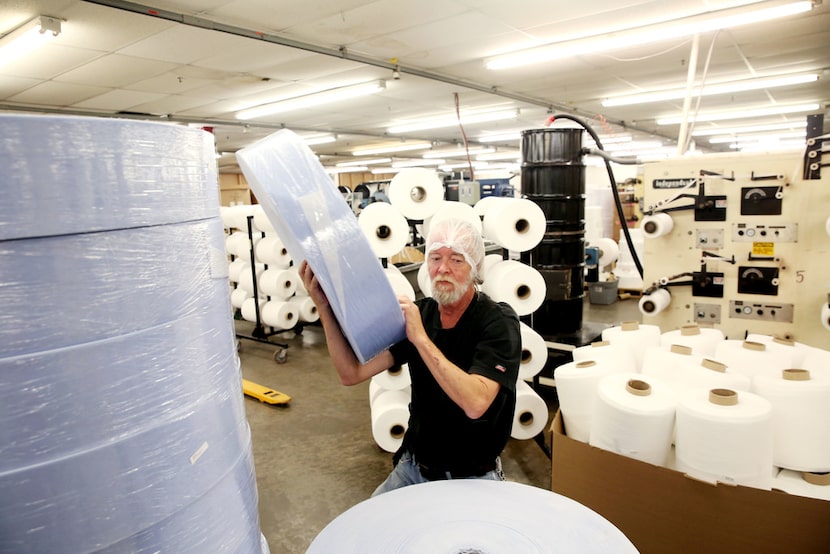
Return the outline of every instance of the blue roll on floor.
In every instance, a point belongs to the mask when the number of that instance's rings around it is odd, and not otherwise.
[[[4,200],[0,212],[0,421],[0,552],[233,552],[268,552],[259,527],[254,471],[228,287],[223,225],[219,214],[218,183],[212,136],[200,130],[174,125],[109,119],[0,115],[0,187]]]
[[[266,214],[295,261],[306,259],[317,276],[346,338],[360,362],[366,361],[405,337],[404,319],[395,294],[380,263],[353,213],[313,153],[299,136],[288,130],[281,130],[237,152],[240,167]]]

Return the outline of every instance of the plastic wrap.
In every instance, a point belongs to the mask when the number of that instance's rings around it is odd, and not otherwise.
[[[335,316],[359,361],[365,362],[405,337],[404,320],[394,292],[377,258],[352,212],[312,152],[296,134],[287,130],[281,130],[237,152],[237,158],[246,178],[272,224],[294,260],[307,260],[326,294]]]
[[[0,552],[268,552],[258,522],[255,480],[228,289],[228,270],[212,140],[207,132],[178,126],[91,118],[0,117],[0,155],[5,171],[0,182],[6,199],[0,209],[0,421]]]

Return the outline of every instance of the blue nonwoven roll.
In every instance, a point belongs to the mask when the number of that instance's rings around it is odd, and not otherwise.
[[[109,230],[190,221],[219,215],[217,174],[213,136],[206,132],[174,124],[87,117],[19,115],[0,115],[0,189],[8,190],[0,204],[0,240]]]
[[[394,292],[377,257],[361,229],[355,216],[313,153],[299,136],[288,130],[281,130],[237,152],[237,158],[248,182],[272,224],[294,260],[307,260],[316,275],[348,342],[360,362],[365,362],[405,337],[404,319]]]

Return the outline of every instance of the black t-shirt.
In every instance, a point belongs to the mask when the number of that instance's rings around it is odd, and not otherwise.
[[[428,297],[417,301],[428,336],[450,361],[468,373],[481,375],[499,383],[500,389],[492,404],[481,418],[471,419],[463,411],[440,387],[420,357],[414,345],[406,339],[391,348],[396,364],[408,363],[412,385],[409,423],[402,448],[411,451],[418,461],[432,468],[450,471],[461,471],[493,462],[503,449],[511,433],[516,400],[516,386],[521,358],[520,323],[515,311],[506,303],[496,303],[485,294],[478,292],[454,328],[442,330],[437,302]]]

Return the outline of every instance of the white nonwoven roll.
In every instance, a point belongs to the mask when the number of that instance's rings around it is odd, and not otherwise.
[[[587,443],[590,436],[591,422],[598,384],[601,379],[607,375],[619,372],[618,368],[608,360],[584,360],[577,362],[569,362],[556,368],[554,374],[559,402],[566,433],[572,438]]]
[[[250,266],[250,262],[242,258],[237,258],[230,262],[228,266],[228,270],[229,280],[233,282],[239,282],[240,274],[243,269]]]
[[[659,466],[666,466],[671,448],[674,424],[676,402],[674,394],[670,387],[658,378],[636,373],[610,374],[599,381],[590,431],[589,444],[596,447]]]
[[[259,285],[259,280],[266,269],[265,265],[257,263],[255,269],[248,264],[240,270],[238,285],[238,287],[246,290],[250,293],[254,293],[254,272],[257,280],[257,285]]]
[[[628,348],[634,358],[637,371],[641,371],[645,350],[648,346],[658,346],[660,343],[661,331],[659,326],[654,325],[642,324],[632,321],[626,321],[617,326],[604,329],[601,335],[602,340]]]
[[[299,274],[299,265],[291,265],[288,269],[294,275],[297,285],[295,292],[295,296],[308,296],[308,292],[305,287]]]
[[[390,265],[383,269],[394,291],[397,296],[408,296],[413,302],[416,298],[414,287],[398,268],[392,265]]]
[[[478,200],[473,207],[476,214],[483,218],[491,205],[500,201],[504,197],[492,196],[493,195],[483,197]]]
[[[677,468],[695,478],[705,481],[740,485],[769,490],[772,484],[773,459],[772,407],[768,400],[749,392],[737,392],[726,389],[697,389],[685,395],[679,402],[677,408],[675,449]]]
[[[290,266],[292,259],[284,243],[280,240],[278,236],[272,233],[267,235],[257,242],[254,249],[256,260],[261,263],[280,268],[287,268]]]
[[[615,366],[618,371],[625,372],[636,372],[640,370],[636,363],[635,359],[629,348],[620,344],[615,344],[605,341],[597,341],[588,345],[575,348],[571,353],[574,362],[589,360],[601,361],[604,363],[610,363]]]
[[[232,231],[225,239],[225,244],[226,252],[230,255],[247,259],[250,259],[250,246],[252,241],[249,238],[247,232],[237,231]],[[255,245],[262,236],[255,235],[251,237]]]
[[[755,376],[763,374],[770,375],[779,375],[781,370],[794,367],[792,357],[788,352],[768,349],[766,345],[758,342],[729,339],[721,342],[717,345],[715,356],[716,360],[725,364],[733,371],[744,374],[754,379]]]
[[[241,309],[244,303],[251,295],[251,293],[244,289],[240,288],[235,288],[231,293],[231,303],[234,308]]]
[[[403,214],[389,203],[381,202],[375,202],[368,205],[363,209],[358,217],[358,222],[370,245],[377,256],[381,258],[390,258],[402,250],[409,240],[409,226]]]
[[[408,363],[401,366],[390,368],[379,373],[372,377],[372,381],[385,390],[403,390],[411,385],[411,380]]]
[[[486,254],[482,266],[482,274],[485,281],[490,270],[494,266],[500,262],[505,258],[500,254]]]
[[[496,302],[506,302],[521,316],[530,314],[540,307],[546,296],[546,287],[545,282],[539,271],[530,266],[514,260],[504,260],[490,268],[488,277],[482,285],[482,290]]]
[[[281,300],[290,298],[295,293],[297,286],[297,277],[295,273],[287,269],[273,268],[269,268],[262,272],[259,278],[259,293]]]
[[[297,323],[299,318],[296,306],[290,302],[282,300],[271,300],[264,304],[261,310],[261,320],[264,324],[277,329],[292,329]]]
[[[678,374],[690,368],[699,366],[703,358],[701,354],[694,353],[690,347],[681,345],[672,345],[662,346],[647,347],[644,352],[643,361],[640,371],[645,374],[664,376],[668,379],[673,372]]]
[[[429,274],[428,266],[426,262],[423,262],[419,267],[417,274],[417,280],[421,293],[426,297],[431,297],[431,280]]]
[[[537,332],[524,322],[520,322],[520,331],[522,348],[521,359],[519,369],[519,380],[530,380],[542,370],[547,362],[548,356],[547,346],[543,337]]]
[[[600,253],[598,264],[600,268],[610,265],[618,259],[620,254],[619,244],[611,238],[605,237],[592,242],[591,246],[595,246],[599,249]]]
[[[404,390],[386,390],[377,396],[370,407],[373,438],[378,446],[388,452],[396,452],[402,443],[404,434],[408,427],[409,411],[408,406],[411,396]]]
[[[528,199],[502,198],[498,201],[489,203],[482,222],[482,233],[485,238],[511,251],[524,252],[537,246],[542,239],[546,229],[546,216],[539,205]]]
[[[759,342],[765,345],[768,350],[784,352],[791,358],[791,368],[802,368],[803,361],[807,354],[813,347],[787,339],[770,335],[752,333],[748,333],[744,340],[749,341]]]
[[[300,321],[310,323],[315,322],[319,320],[319,315],[317,308],[312,299],[308,296],[295,296],[288,299],[287,301],[295,307]]]
[[[436,212],[443,202],[444,192],[443,184],[434,170],[422,168],[406,168],[395,175],[391,181],[387,191],[390,202],[396,208],[408,219],[423,220],[431,216]]]
[[[776,376],[766,375],[758,375],[753,382],[753,391],[771,403],[773,412],[774,454],[773,462],[777,467],[810,472],[830,472],[830,389],[830,379],[812,378],[809,370],[789,369]]]
[[[256,312],[257,308],[256,299],[251,296],[243,301],[241,309],[241,315],[246,321],[255,322],[257,321]],[[259,301],[260,321],[262,317],[262,309],[266,302],[264,299],[260,299]]]
[[[805,475],[802,472],[785,469],[781,469],[773,480],[773,488],[794,495],[830,501],[830,481],[827,481],[826,476],[819,476]]]
[[[830,303],[824,303],[821,307],[819,315],[820,321],[824,329],[830,331]]]
[[[654,316],[661,312],[671,304],[671,293],[665,288],[658,288],[657,290],[649,294],[643,295],[638,302],[639,311],[644,315]]]
[[[435,211],[433,215],[425,219],[424,224],[424,234],[428,236],[430,228],[439,221],[447,219],[454,219],[468,222],[472,224],[480,235],[482,232],[482,223],[481,219],[471,205],[462,202],[445,200],[444,199]]]
[[[256,205],[253,211],[253,223],[256,229],[262,232],[269,233],[274,233],[276,232],[266,213],[261,205]]]
[[[690,391],[697,389],[725,388],[738,391],[751,391],[751,379],[746,375],[731,371],[726,365],[711,359],[694,356],[694,363],[660,364],[653,358],[644,363],[642,374],[658,377],[673,389],[678,399]],[[660,350],[653,346],[647,352],[647,357],[651,351]],[[683,358],[668,358],[677,360]]]
[[[663,212],[659,212],[655,214],[645,216],[641,222],[640,227],[642,230],[645,237],[649,239],[657,238],[666,235],[672,231],[673,227],[673,218],[667,213]]]
[[[549,416],[547,404],[526,381],[518,380],[516,386],[516,407],[514,413],[511,437],[520,440],[532,439],[545,429]]]
[[[803,369],[809,370],[814,377],[830,378],[830,351],[818,348],[809,348],[802,363]]]
[[[696,353],[706,356],[714,356],[716,351],[717,344],[726,339],[723,333],[720,329],[708,328],[702,328],[697,325],[691,324],[682,326],[678,329],[665,332],[661,335],[661,346],[669,346],[674,344],[688,346]]]

